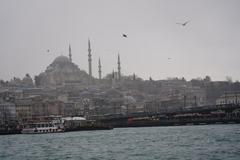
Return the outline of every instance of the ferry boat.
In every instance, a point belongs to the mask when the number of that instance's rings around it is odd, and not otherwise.
[[[22,132],[20,133],[25,134],[36,134],[49,133],[53,133],[64,132],[64,127],[63,122],[61,118],[62,117],[52,116],[50,117],[40,117],[29,120],[25,123],[23,125]]]

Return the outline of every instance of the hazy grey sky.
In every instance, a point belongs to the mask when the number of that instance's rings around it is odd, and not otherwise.
[[[135,73],[141,77],[146,79],[151,76],[155,79],[164,79],[168,77],[185,77],[188,79],[210,75],[213,80],[225,80],[225,76],[232,76],[234,80],[240,79],[240,52],[240,0],[88,0],[84,1],[78,0],[0,0],[0,79],[9,80],[14,76],[22,78],[28,72],[32,77],[44,71],[49,64],[59,55],[68,55],[68,45],[71,44],[73,57],[73,62],[77,64],[80,69],[88,71],[87,60],[87,39],[90,38],[92,47],[93,65],[93,74],[97,77],[97,61],[101,56],[103,74],[106,74],[117,68],[117,53],[120,53],[122,65],[122,72],[126,75]],[[184,27],[176,24],[176,22],[184,22],[189,20],[191,22]],[[128,34],[128,38],[121,37],[122,32]],[[45,51],[49,49],[51,53]]]

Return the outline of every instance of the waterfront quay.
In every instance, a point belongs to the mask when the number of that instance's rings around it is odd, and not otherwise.
[[[78,131],[97,130],[107,130],[115,128],[124,127],[142,127],[165,126],[193,125],[223,124],[227,124],[240,123],[240,105],[229,104],[227,105],[205,106],[192,109],[181,110],[174,112],[169,112],[152,114],[144,113],[136,113],[129,115],[116,114],[99,116],[93,116],[88,118],[92,120],[87,120],[84,118],[79,117],[75,117],[63,118],[65,120],[64,125],[64,132]],[[22,129],[25,128],[20,126],[22,125],[14,126],[1,127],[0,134],[20,134]],[[48,131],[45,131],[41,133],[48,133]],[[31,120],[31,124],[33,124],[33,120]],[[36,122],[40,123],[40,119]]]
[[[96,118],[104,123],[111,125],[114,127],[142,127],[163,126],[167,126],[190,125],[196,125],[219,124],[227,124],[240,123],[240,105],[232,104],[228,104],[226,105],[207,106],[197,107],[199,108],[181,110],[173,112],[157,113],[153,114],[143,113],[137,113],[126,116],[120,115],[109,115],[101,117],[94,117]]]

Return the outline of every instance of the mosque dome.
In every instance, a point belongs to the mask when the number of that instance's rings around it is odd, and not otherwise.
[[[65,56],[61,55],[62,56],[59,56],[56,58],[55,59],[53,62],[53,64],[57,64],[55,63],[59,64],[63,63],[67,63],[71,62],[69,58]]]
[[[87,83],[89,79],[89,75],[84,71],[79,69],[79,67],[71,61],[68,57],[64,56],[59,56],[54,59],[54,61],[46,68],[45,72],[41,73],[35,78],[36,82],[37,85],[42,86],[52,86],[61,85],[67,83],[75,83],[77,82],[83,84]]]

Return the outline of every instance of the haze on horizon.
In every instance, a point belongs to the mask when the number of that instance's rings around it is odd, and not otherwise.
[[[209,76],[214,80],[225,80],[227,76],[231,76],[234,80],[240,80],[239,70],[240,66],[239,60],[240,40],[240,1],[236,0],[198,0],[194,1],[190,0],[104,0],[100,1],[96,0],[50,0],[0,0],[0,9],[0,79],[9,80],[15,76],[22,78],[27,72],[33,77],[44,71],[49,64],[59,55],[68,55],[68,45],[71,44],[73,62],[78,65],[80,69],[88,71],[87,52],[87,41],[89,37],[91,41],[93,63],[93,75],[97,78],[97,66],[98,58],[101,57],[103,76],[117,69],[117,54],[120,53],[122,72],[125,76],[133,73],[147,80],[150,76],[154,79],[165,79],[168,77],[184,77],[189,80],[193,78]],[[175,23],[183,23],[186,21],[191,21],[184,27]],[[121,36],[127,34],[127,38]],[[50,52],[46,52],[49,48]]]

